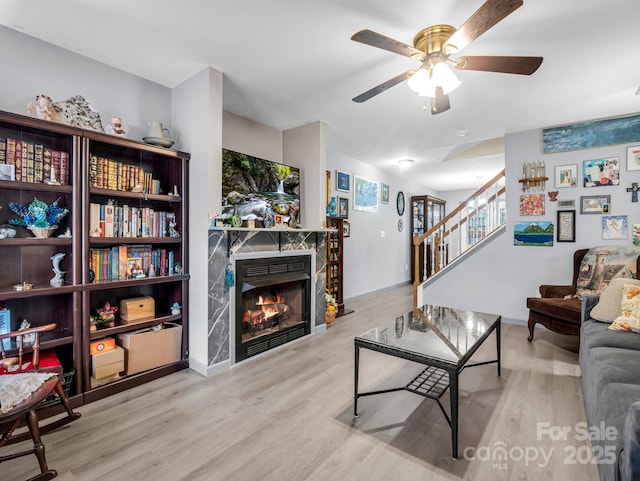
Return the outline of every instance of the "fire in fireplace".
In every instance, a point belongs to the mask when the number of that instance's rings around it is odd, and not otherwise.
[[[310,333],[311,300],[311,261],[309,255],[240,260],[236,261],[236,361],[240,361]]]

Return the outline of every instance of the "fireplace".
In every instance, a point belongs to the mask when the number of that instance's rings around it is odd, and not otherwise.
[[[306,255],[269,257],[256,259],[240,259],[236,261],[235,314],[235,323],[236,363],[311,333],[311,255]]]

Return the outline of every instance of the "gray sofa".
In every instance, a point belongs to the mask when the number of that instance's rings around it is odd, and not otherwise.
[[[601,481],[640,481],[640,334],[629,332],[609,330],[609,324],[591,319],[591,310],[597,303],[599,298],[594,296],[584,296],[582,302],[582,321],[580,337],[579,363],[581,368],[583,394],[588,426],[600,429],[603,425],[608,431],[592,440],[595,460]],[[615,434],[611,428],[615,428]]]

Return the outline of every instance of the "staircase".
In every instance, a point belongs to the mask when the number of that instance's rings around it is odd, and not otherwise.
[[[455,209],[422,235],[416,234],[413,239],[414,257],[414,306],[418,307],[418,291],[424,283],[432,279],[449,266],[460,261],[474,249],[480,246],[494,236],[505,225],[505,170],[503,170],[469,197]],[[422,279],[419,272],[423,272]]]

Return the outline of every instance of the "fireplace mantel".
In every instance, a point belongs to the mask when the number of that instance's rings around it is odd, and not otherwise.
[[[232,365],[231,354],[230,320],[231,310],[230,288],[225,284],[227,269],[233,269],[236,258],[259,257],[268,257],[295,254],[298,250],[301,254],[312,252],[315,259],[314,285],[311,290],[315,297],[314,328],[312,334],[319,329],[324,329],[326,304],[324,298],[326,286],[326,255],[327,229],[314,230],[308,229],[259,229],[216,227],[209,228],[209,252],[208,275],[209,283],[208,334],[208,371],[218,371]]]

